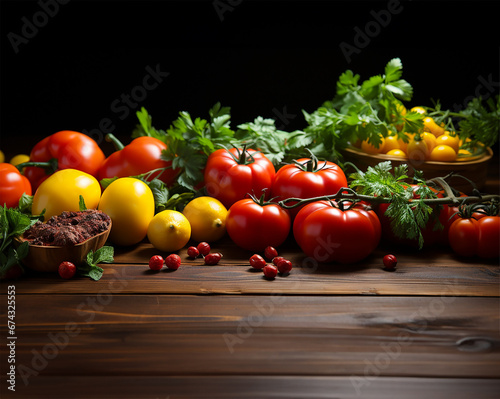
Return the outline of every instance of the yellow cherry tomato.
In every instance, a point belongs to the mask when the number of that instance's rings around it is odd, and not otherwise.
[[[416,112],[421,114],[424,115],[426,114],[426,110],[423,107],[419,106],[414,106],[416,107],[412,107],[411,110],[412,112]]]
[[[0,150],[0,163],[4,163],[5,159],[5,157],[4,153]]]
[[[32,207],[32,213],[36,215],[41,213],[45,209],[44,217],[46,222],[51,217],[61,214],[64,211],[79,211],[79,196],[83,196],[85,204],[88,209],[94,209],[98,206],[101,195],[101,188],[99,183],[96,178],[89,174],[75,169],[63,169],[56,172],[50,176],[39,186],[34,195]]]
[[[460,141],[458,135],[453,136],[451,135],[444,134],[436,138],[436,145],[446,145],[452,148],[453,148],[456,153],[458,152],[459,148]]]
[[[437,145],[431,152],[429,156],[429,160],[434,161],[438,161],[447,162],[454,161],[456,160],[457,154],[452,147],[445,145]]]
[[[408,140],[408,142],[403,141],[405,140],[399,139],[398,138],[399,149],[400,149],[406,153],[407,152],[407,148],[409,141],[410,141],[414,138],[415,134],[416,133],[406,133],[406,136]]]
[[[30,159],[29,155],[25,154],[18,154],[11,158],[12,159],[8,162],[11,164],[15,166],[25,162],[28,162]],[[22,171],[23,174],[25,169],[25,168],[23,168]]]
[[[393,156],[406,158],[406,153],[400,149],[393,149],[389,151],[385,154]]]
[[[419,140],[414,138],[408,143],[407,150],[407,154],[409,159],[420,161],[425,161],[429,156],[429,150],[427,144],[423,139]]]
[[[432,117],[427,117],[425,118],[424,119],[424,131],[427,131],[432,133],[433,135],[437,137],[443,134],[445,130],[442,126],[440,126],[436,123]]]
[[[429,152],[437,145],[436,138],[432,133],[428,132],[424,132],[423,134],[422,132],[422,139],[426,142]]]
[[[373,145],[366,140],[362,141],[361,146],[361,150],[366,153],[371,154],[375,154],[384,153],[385,138],[381,136],[381,142],[378,148]]]
[[[400,149],[399,141],[397,136],[387,136],[385,139],[385,141],[383,149],[385,153],[386,153],[394,149]]]
[[[98,209],[109,215],[112,221],[112,228],[108,239],[116,245],[126,246],[133,245],[141,241],[146,237],[149,224],[154,216],[155,207],[153,194],[150,188],[142,181],[138,179],[129,177],[123,177],[115,180],[104,190],[99,204]]]

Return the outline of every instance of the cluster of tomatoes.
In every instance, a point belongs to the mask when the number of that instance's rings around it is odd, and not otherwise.
[[[380,144],[376,146],[365,140],[357,144],[362,151],[369,154],[383,154],[420,161],[436,161],[449,162],[456,161],[458,156],[465,156],[461,159],[467,160],[466,156],[471,154],[468,150],[459,148],[464,144],[455,132],[448,131],[441,125],[437,124],[431,116],[426,116],[426,112],[424,108],[420,107],[413,107],[411,111],[421,113],[424,117],[423,122],[424,126],[422,131],[418,133],[406,133],[406,141],[396,135],[391,135],[384,137],[380,136]],[[403,109],[402,112],[404,115],[407,111]]]

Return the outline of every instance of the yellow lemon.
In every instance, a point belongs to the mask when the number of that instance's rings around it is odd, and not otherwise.
[[[181,212],[173,210],[165,210],[156,214],[151,220],[148,227],[147,234],[148,239],[153,246],[160,251],[169,252],[174,252],[179,250],[185,246],[191,237],[191,227],[189,222],[187,219]]]
[[[191,226],[191,238],[195,241],[199,242],[203,241],[212,242],[216,241],[223,237],[226,231],[226,217],[228,212],[225,206],[218,200],[209,196],[202,196],[194,199],[187,204],[183,211],[184,216],[187,218]]]

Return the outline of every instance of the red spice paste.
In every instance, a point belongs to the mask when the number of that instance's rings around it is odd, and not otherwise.
[[[57,216],[53,216],[45,223],[37,222],[23,234],[23,238],[30,241],[32,245],[53,246],[70,246],[75,245],[103,232],[109,228],[111,221],[110,217],[102,211],[96,210],[86,210],[78,212],[64,212]]]

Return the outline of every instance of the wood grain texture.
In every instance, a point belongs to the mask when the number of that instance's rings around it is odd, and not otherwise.
[[[28,387],[19,387],[15,394],[16,399],[32,399],[35,391],[37,399],[86,399],[90,398],[99,399],[172,399],[305,399],[352,399],[356,398],[375,399],[397,398],[402,399],[442,398],[465,399],[497,399],[500,388],[500,380],[495,379],[451,378],[402,378],[378,377],[367,380],[365,385],[360,385],[356,379],[349,377],[277,376],[198,376],[174,376],[162,377],[148,376],[126,377],[106,376],[102,377],[96,376],[75,377],[71,376],[44,376],[34,379]]]
[[[202,375],[335,376],[386,377],[500,378],[500,304],[497,298],[431,297],[328,297],[271,295],[267,296],[109,295],[20,295],[17,299],[16,335],[16,364],[20,372],[19,385],[23,380],[20,365],[28,382],[42,376],[178,376]],[[2,312],[2,329],[7,324]],[[37,375],[30,375],[29,369],[35,370]]]
[[[17,288],[19,293],[68,293],[93,294],[103,291],[118,291],[122,293],[195,294],[262,294],[273,292],[288,294],[327,295],[415,295],[500,296],[500,268],[498,260],[462,259],[454,255],[450,250],[436,249],[421,251],[382,246],[366,259],[355,265],[322,265],[308,258],[290,241],[281,249],[279,253],[293,261],[294,268],[289,276],[276,278],[273,282],[264,279],[262,273],[251,269],[247,260],[253,253],[239,249],[227,239],[213,245],[213,251],[219,251],[225,255],[217,266],[205,266],[202,259],[189,259],[185,249],[179,251],[183,263],[177,271],[152,272],[147,265],[149,258],[158,252],[148,243],[142,243],[131,249],[116,249],[115,263],[102,265],[105,271],[103,278],[98,283],[85,278],[64,281],[54,274],[31,273],[19,283]],[[389,252],[395,254],[398,259],[397,272],[387,272],[383,270],[382,257]]]

